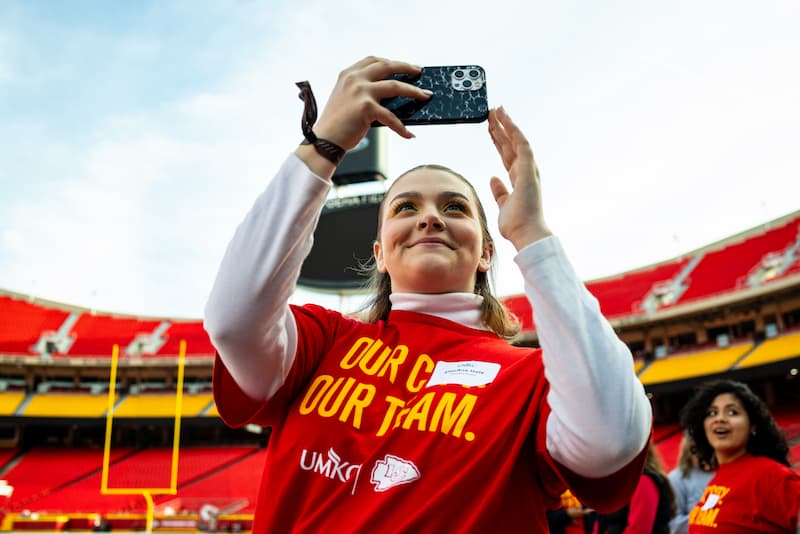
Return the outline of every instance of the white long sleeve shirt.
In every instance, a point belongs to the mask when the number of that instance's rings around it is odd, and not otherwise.
[[[547,448],[553,459],[584,477],[604,477],[625,466],[644,448],[650,432],[651,410],[642,385],[634,374],[632,356],[600,312],[599,305],[574,272],[556,237],[548,237],[526,247],[514,258],[525,280],[525,293],[533,305],[546,376],[550,384],[548,400],[552,410],[547,422]],[[242,390],[256,400],[267,400],[280,388],[291,369],[297,341],[296,325],[288,304],[303,262],[311,249],[314,230],[331,186],[329,182],[313,174],[301,159],[292,153],[238,227],[226,251],[206,306],[204,325],[225,366]],[[392,294],[392,308],[432,314],[476,328],[485,328],[480,321],[481,296],[459,293],[447,295]]]

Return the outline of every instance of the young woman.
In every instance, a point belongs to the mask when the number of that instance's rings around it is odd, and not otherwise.
[[[490,185],[499,208],[499,231],[520,250],[515,260],[526,280],[526,292],[535,307],[541,350],[513,347],[507,341],[515,329],[487,285],[495,249],[479,199],[464,177],[444,167],[424,166],[405,173],[385,193],[374,250],[377,294],[368,318],[363,322],[315,305],[288,305],[341,152],[354,147],[376,120],[407,139],[414,135],[379,101],[394,95],[426,100],[430,95],[411,85],[385,78],[394,73],[418,75],[419,67],[369,56],[342,72],[313,131],[314,113],[305,115],[305,142],[295,150],[241,223],[226,251],[206,308],[205,325],[218,351],[214,379],[215,399],[222,418],[232,427],[252,423],[273,427],[255,518],[255,532],[546,532],[545,508],[555,507],[567,485],[587,506],[613,510],[628,500],[638,480],[650,431],[650,406],[633,371],[631,354],[601,315],[597,304],[576,276],[542,215],[538,172],[527,139],[502,109],[490,111],[489,130],[513,188],[493,177]]]
[[[648,453],[644,471],[629,503],[621,509],[611,514],[600,514],[597,519],[595,534],[670,534],[670,520],[675,514],[675,496],[666,475],[663,470],[662,463],[655,447],[651,442],[648,449]]]
[[[701,468],[697,457],[693,451],[693,445],[688,433],[684,432],[681,441],[679,450],[678,465],[667,476],[675,494],[676,506],[676,513],[670,524],[670,534],[687,534],[689,513],[702,496],[709,481],[714,475],[714,471],[711,467]]]
[[[703,467],[718,465],[715,476],[710,480],[701,498],[689,514],[689,534],[777,533],[795,534],[800,510],[800,476],[789,467],[787,442],[763,401],[743,383],[730,380],[721,380],[703,384],[682,411],[681,421],[694,442],[699,463]]]

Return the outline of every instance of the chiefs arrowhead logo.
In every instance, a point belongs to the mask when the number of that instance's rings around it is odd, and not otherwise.
[[[413,462],[401,458],[393,455],[387,454],[383,460],[378,460],[374,466],[371,475],[371,481],[375,486],[375,492],[383,492],[397,485],[409,483],[420,478],[420,472]]]

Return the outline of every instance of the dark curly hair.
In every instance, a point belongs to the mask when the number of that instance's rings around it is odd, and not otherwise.
[[[741,402],[747,413],[751,424],[755,426],[755,434],[750,434],[746,447],[748,453],[754,456],[765,456],[789,467],[787,442],[763,400],[753,393],[747,385],[741,382],[725,379],[703,383],[681,411],[681,423],[688,433],[694,443],[693,451],[697,456],[701,466],[705,469],[713,468],[715,464],[715,453],[705,434],[704,423],[709,406],[718,395],[729,393],[733,395]]]

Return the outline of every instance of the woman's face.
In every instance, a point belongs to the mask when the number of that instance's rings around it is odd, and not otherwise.
[[[748,440],[753,428],[746,410],[740,400],[733,393],[723,393],[714,398],[707,410],[704,425],[705,434],[714,451],[719,464],[727,463],[745,454]]]
[[[489,271],[493,250],[490,243],[484,243],[478,207],[470,187],[458,177],[444,170],[421,168],[404,175],[393,184],[386,196],[382,210],[379,240],[373,245],[378,271],[390,274],[393,292],[437,293],[456,292],[474,292],[477,271]]]

